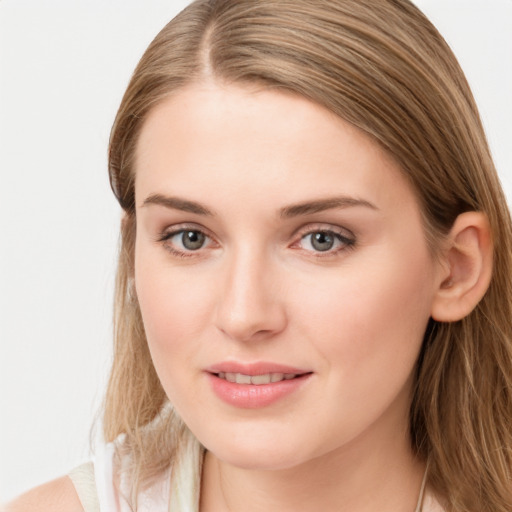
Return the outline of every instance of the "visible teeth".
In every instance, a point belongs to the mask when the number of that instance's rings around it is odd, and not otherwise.
[[[289,380],[294,378],[298,375],[294,374],[272,373],[251,376],[239,373],[223,372],[219,372],[217,376],[230,382],[240,384],[245,384],[262,385],[272,383],[279,382],[283,380]]]
[[[236,375],[236,383],[239,384],[250,384],[251,382],[251,376],[238,373]]]
[[[271,382],[271,374],[266,374],[262,375],[259,375],[251,376],[251,383],[255,385],[268,384]]]

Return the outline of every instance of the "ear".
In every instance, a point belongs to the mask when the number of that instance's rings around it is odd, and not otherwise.
[[[486,215],[480,212],[467,212],[458,216],[451,230],[441,256],[441,266],[443,270],[441,274],[440,281],[433,300],[431,315],[433,319],[442,322],[452,322],[460,320],[469,314],[475,308],[486,292],[489,286],[492,274],[493,264],[493,244],[489,222]]]

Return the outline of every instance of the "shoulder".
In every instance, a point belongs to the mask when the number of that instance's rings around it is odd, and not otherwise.
[[[22,495],[4,506],[0,512],[83,512],[83,508],[71,480],[68,476],[64,476],[33,489]]]

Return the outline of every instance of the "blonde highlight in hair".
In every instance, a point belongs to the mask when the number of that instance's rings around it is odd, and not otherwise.
[[[443,324],[431,320],[418,363],[410,420],[412,446],[420,458],[429,459],[429,482],[450,511],[459,512],[507,512],[511,510],[512,419],[512,232],[508,208],[493,164],[475,102],[465,78],[450,48],[425,16],[409,0],[197,0],[169,23],[156,37],[140,61],[122,101],[111,134],[109,169],[112,188],[125,213],[116,288],[114,361],[106,399],[104,429],[107,442],[123,436],[123,450],[131,455],[134,491],[177,460],[188,431],[169,404],[152,364],[133,284],[133,265],[136,224],[134,187],[137,139],[149,112],[165,98],[194,82],[210,80],[239,84],[251,83],[296,94],[322,105],[370,136],[394,157],[413,186],[421,206],[428,243],[434,252],[460,213],[479,210],[488,216],[495,247],[493,276],[488,291],[475,310],[460,322]]]

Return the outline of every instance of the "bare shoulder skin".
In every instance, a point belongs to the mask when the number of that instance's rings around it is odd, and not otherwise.
[[[0,506],[0,512],[84,512],[83,508],[71,480],[68,476],[64,476],[37,487],[25,493],[11,502],[3,506]]]

